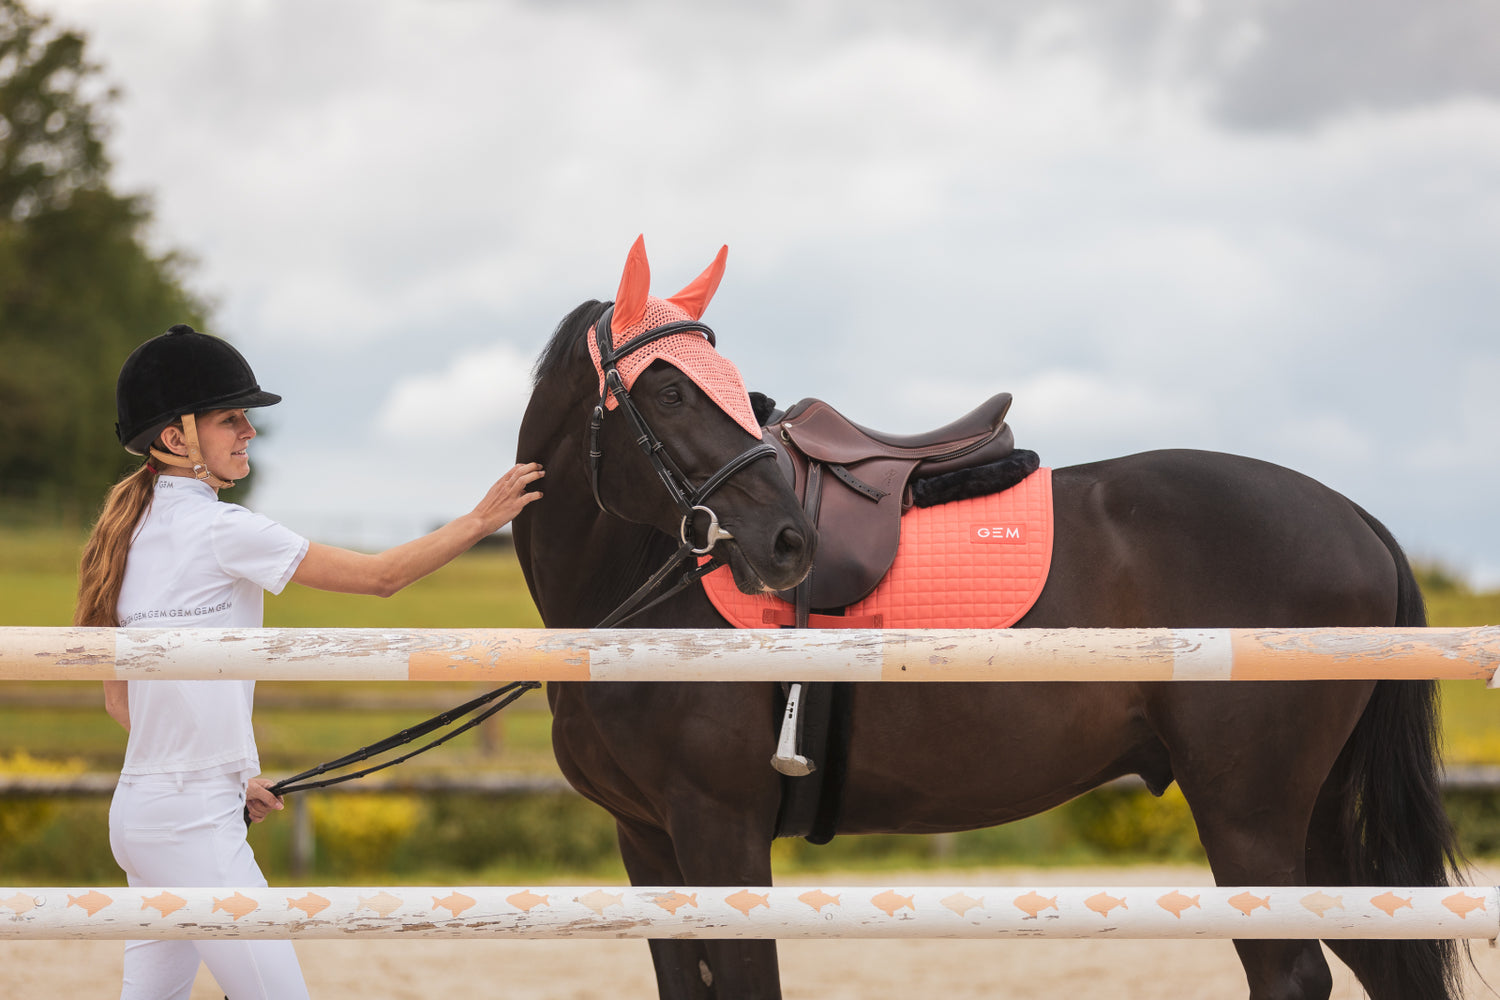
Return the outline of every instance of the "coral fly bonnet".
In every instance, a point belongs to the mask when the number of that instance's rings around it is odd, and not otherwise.
[[[687,331],[650,341],[616,363],[626,389],[632,388],[638,375],[656,360],[664,360],[684,373],[721,409],[758,440],[762,436],[740,374],[735,365],[719,354],[702,333]],[[649,295],[650,275],[643,236],[638,238],[628,254],[611,321],[612,344],[617,348],[639,334],[671,322],[700,319],[719,284],[725,268],[728,247],[722,247],[712,264],[695,280],[671,298],[664,299]],[[588,340],[590,353],[600,378],[600,393],[604,394],[604,377],[596,338],[592,329]],[[606,408],[613,409],[619,404],[612,394],[605,401]]]

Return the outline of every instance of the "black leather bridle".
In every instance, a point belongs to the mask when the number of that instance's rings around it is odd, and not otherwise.
[[[719,540],[732,538],[706,503],[709,497],[737,472],[760,458],[775,457],[775,448],[764,440],[732,458],[696,488],[671,457],[634,402],[618,369],[619,362],[649,343],[674,334],[694,333],[703,335],[713,347],[717,341],[710,327],[695,320],[676,321],[656,326],[614,347],[611,326],[613,303],[604,310],[595,325],[594,333],[604,385],[591,417],[589,436],[589,467],[591,491],[600,510],[611,515],[599,492],[599,475],[603,457],[599,438],[608,398],[612,395],[637,432],[636,443],[645,453],[682,516],[679,534],[681,545],[668,562],[596,627],[610,627],[651,607],[677,593],[720,565],[716,558],[692,569],[672,588],[642,607],[637,606],[682,563],[711,552]],[[695,514],[701,512],[708,517],[701,546],[694,536]]]
[[[704,335],[711,346],[717,344],[711,328],[695,321],[677,321],[654,327],[614,349],[610,321],[613,310],[612,304],[601,314],[595,329],[605,387],[591,417],[589,444],[590,485],[596,503],[603,512],[617,517],[606,507],[599,492],[599,472],[603,456],[598,443],[608,395],[613,395],[636,429],[638,446],[645,452],[682,515],[681,546],[661,569],[603,620],[598,627],[611,627],[664,601],[722,564],[716,558],[688,569],[672,587],[641,607],[637,607],[682,564],[712,551],[719,540],[732,538],[705,502],[731,476],[758,459],[776,456],[776,448],[764,441],[741,452],[695,488],[668,453],[631,398],[617,367],[619,362],[644,345],[673,334],[690,332]],[[325,763],[271,786],[270,790],[276,795],[333,785],[389,767],[445,742],[483,721],[539,684],[527,681],[515,682],[337,760]],[[412,752],[354,773],[318,780],[327,771],[351,765],[412,742],[483,708],[479,713],[458,728]],[[704,512],[708,519],[701,546],[690,536],[696,512]],[[247,826],[250,822],[248,804],[242,812]]]

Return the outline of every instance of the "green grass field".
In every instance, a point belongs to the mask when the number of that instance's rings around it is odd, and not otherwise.
[[[293,627],[534,627],[541,625],[511,550],[494,548],[474,551],[389,599],[325,593],[291,584],[281,596],[266,598],[266,624]],[[258,686],[257,726],[268,771],[301,766],[349,750],[464,700],[482,689],[466,685],[415,685],[398,683],[264,682]],[[86,760],[91,768],[112,769],[123,749],[123,732],[102,713],[98,684],[16,682],[0,685],[0,755],[23,749],[41,757],[73,756]],[[0,625],[64,625],[70,622],[81,538],[60,529],[21,530],[0,528]],[[1448,682],[1442,688],[1449,763],[1500,763],[1500,697],[1475,682]],[[489,766],[546,773],[552,770],[544,702],[533,693],[505,713],[504,754],[490,756]],[[1439,627],[1500,624],[1500,592],[1473,593],[1440,573],[1426,573],[1430,623]],[[440,752],[443,762],[425,766],[471,766],[480,740],[468,733]]]
[[[557,878],[560,871],[613,878],[619,875],[611,824],[601,810],[571,796],[499,801],[460,796],[340,796],[312,804],[320,844],[318,877],[341,880],[377,873],[385,880]],[[815,870],[827,867],[903,867],[926,862],[1068,864],[1100,859],[1192,857],[1197,848],[1186,807],[1172,791],[1164,805],[1099,792],[1030,820],[948,838],[844,837],[821,849],[799,841],[778,841],[775,851],[781,871]],[[351,751],[472,697],[483,688],[458,684],[263,682],[257,687],[256,730],[267,774],[288,773]],[[322,593],[293,585],[265,602],[267,625],[323,627],[533,627],[541,625],[510,549],[473,551],[389,600]],[[95,682],[9,682],[0,684],[0,770],[55,768],[112,773],[123,755],[125,733],[102,711],[102,692]],[[33,873],[38,884],[61,878],[112,878],[101,799],[52,803],[0,800],[0,870]],[[81,538],[67,531],[0,528],[0,625],[65,625],[70,621]],[[401,767],[404,774],[420,771],[490,772],[557,777],[545,700],[537,691],[483,727]],[[1451,764],[1500,764],[1500,695],[1475,682],[1444,682],[1443,699],[1447,759]],[[1500,593],[1474,594],[1440,573],[1425,574],[1431,624],[1450,626],[1500,624]],[[252,836],[273,880],[287,875],[289,823],[268,823]],[[1470,809],[1481,850],[1492,853],[1500,843],[1494,806],[1487,801],[1453,808]],[[416,842],[430,846],[426,853],[413,853]]]

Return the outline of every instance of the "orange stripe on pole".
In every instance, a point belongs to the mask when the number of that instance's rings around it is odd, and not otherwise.
[[[119,630],[111,628],[6,627],[0,630],[0,678],[22,680],[106,680],[115,678],[117,658],[116,637]]]
[[[567,641],[554,638],[555,633],[542,630],[474,630],[455,632],[450,645],[440,650],[422,649],[413,651],[408,658],[408,677],[412,680],[449,680],[461,675],[470,680],[475,674],[490,678],[504,677],[542,681],[584,681],[590,679],[589,651]]]
[[[1297,680],[1311,677],[1359,679],[1377,676],[1383,679],[1489,679],[1495,674],[1495,630],[1443,629],[1418,630],[1332,629],[1253,629],[1232,630],[1233,657],[1232,680]]]

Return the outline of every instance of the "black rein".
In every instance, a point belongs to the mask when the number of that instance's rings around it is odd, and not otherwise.
[[[618,370],[618,362],[650,342],[678,333],[700,333],[715,347],[717,338],[708,326],[692,320],[670,322],[645,331],[615,349],[610,323],[614,304],[605,308],[594,328],[605,385],[591,418],[589,443],[590,486],[599,510],[610,514],[599,493],[600,448],[599,436],[608,396],[612,395],[631,421],[637,433],[637,441],[681,513],[680,547],[662,567],[596,627],[605,628],[614,626],[670,598],[723,564],[717,557],[687,570],[670,589],[641,604],[683,564],[710,552],[721,538],[732,538],[704,502],[731,477],[752,462],[776,455],[774,447],[762,440],[730,460],[695,489],[637,408]],[[540,684],[534,681],[514,682],[354,752],[277,782],[269,790],[276,795],[325,787],[362,777],[402,762],[446,742],[485,720]],[[354,764],[415,741],[504,696],[501,700],[456,729],[404,755],[360,771],[321,780],[312,780],[331,770]],[[696,544],[696,512],[708,515],[702,545]],[[247,826],[250,821],[248,804],[243,812]]]
[[[536,681],[516,681],[508,684],[354,752],[284,779],[270,786],[269,790],[279,797],[294,792],[327,787],[368,775],[403,762],[421,753],[445,743],[482,722],[520,698],[527,691],[542,686]],[[311,780],[329,771],[352,765],[413,742],[485,706],[496,698],[501,699],[454,730],[406,754],[359,771],[317,781]],[[250,823],[248,803],[243,811],[246,824]]]

